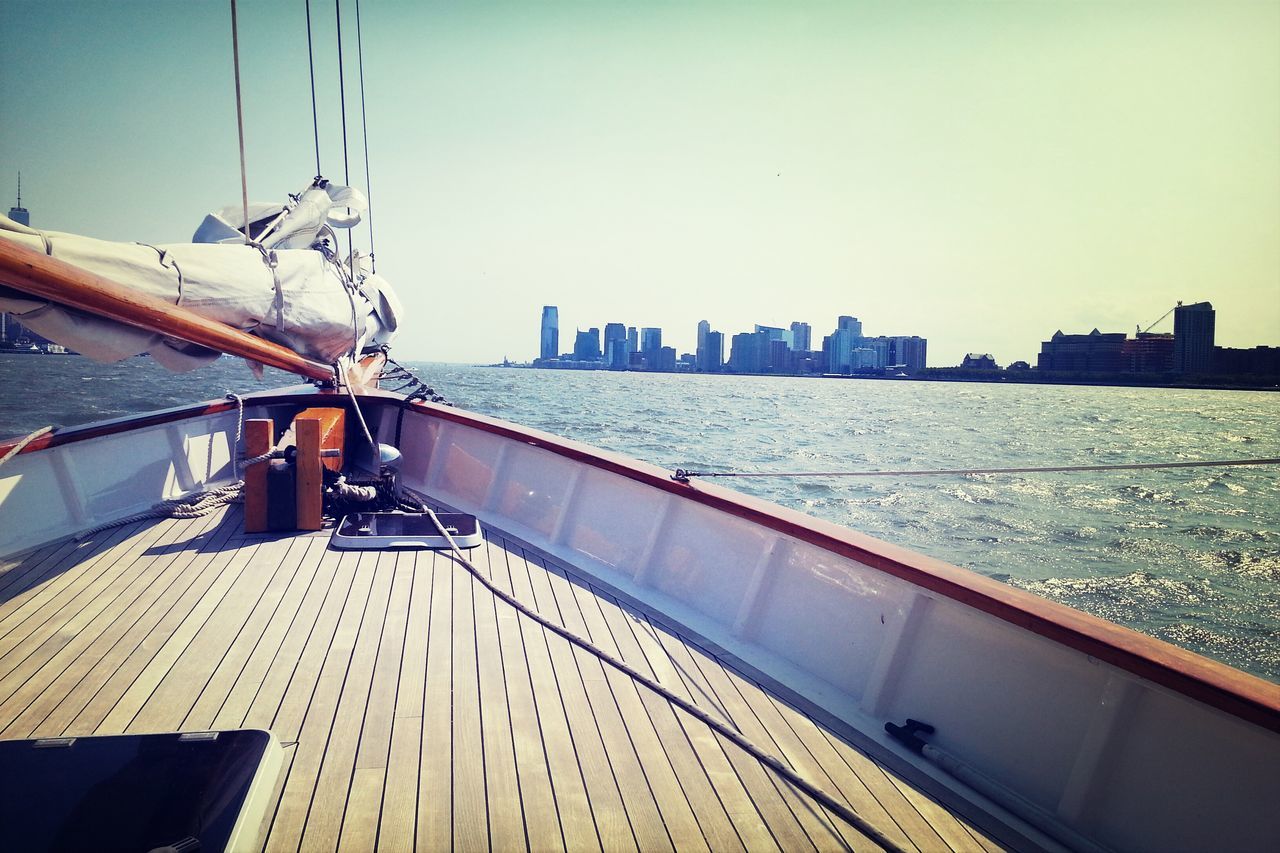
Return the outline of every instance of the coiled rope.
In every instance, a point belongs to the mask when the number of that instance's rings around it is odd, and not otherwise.
[[[228,391],[225,396],[237,404],[237,419],[236,436],[231,448],[231,462],[235,483],[159,502],[147,510],[102,524],[75,534],[75,540],[80,541],[99,532],[153,518],[198,518],[209,514],[221,507],[243,501],[244,483],[240,473],[243,468],[283,455],[274,450],[240,462],[237,457],[238,448],[243,434],[244,412],[244,402],[240,396]]]
[[[798,477],[891,477],[1067,472],[1168,469],[1204,467],[1225,467],[1271,465],[1280,464],[1280,458],[1258,458],[1254,459],[1084,465],[971,468],[952,469],[803,472],[703,472],[677,468],[672,475],[673,480],[684,482],[693,477],[709,478],[742,477],[760,478],[769,477],[793,478]]]
[[[866,836],[882,850],[901,853],[903,848],[854,810],[786,765],[777,757],[758,747],[737,730],[620,659],[533,610],[499,587],[468,560],[455,540],[432,510],[419,502],[414,502],[419,510],[426,513],[439,533],[448,544],[454,558],[464,569],[493,595],[521,614],[632,679],[700,721],[730,741],[851,826]]]

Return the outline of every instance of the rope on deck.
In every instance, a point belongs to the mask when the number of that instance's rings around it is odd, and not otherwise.
[[[622,673],[678,707],[736,745],[868,838],[883,850],[892,853],[905,853],[904,849],[881,830],[847,805],[786,765],[780,759],[754,744],[737,730],[669,689],[625,662],[531,609],[499,587],[471,563],[435,513],[423,503],[415,501],[420,509],[427,514],[438,532],[448,544],[456,561],[493,595],[523,615]]]

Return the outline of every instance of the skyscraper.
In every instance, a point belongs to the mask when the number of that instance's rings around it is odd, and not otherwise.
[[[548,360],[557,358],[559,353],[558,318],[558,308],[554,306],[544,306],[542,313],[541,326],[540,359]]]
[[[700,349],[697,355],[697,369],[704,372],[720,372],[724,362],[724,337],[721,332],[709,331],[706,336],[705,343]]]
[[[25,226],[30,226],[29,212],[22,207],[21,196],[21,176],[19,171],[17,183],[17,204],[9,210],[8,218]]]
[[[7,313],[0,313],[0,343],[11,345],[24,336],[25,329],[20,323]],[[29,212],[21,205],[21,177],[19,172],[18,177],[17,204],[9,210],[8,218],[25,226],[30,226]]]
[[[635,353],[639,352],[639,341],[638,332],[636,327],[628,327],[627,332],[627,343],[628,353]]]
[[[888,339],[890,343],[890,350],[889,359],[891,364],[905,367],[907,372],[914,372],[922,370],[926,367],[927,349],[927,340],[918,336],[893,336]]]
[[[653,327],[645,327],[640,330],[640,351],[646,354],[652,353],[662,348],[662,332],[661,328]]]
[[[796,321],[791,323],[790,327],[792,335],[792,341],[791,348],[795,351],[805,352],[811,350],[811,328],[810,324]]]
[[[842,330],[849,331],[854,338],[862,338],[862,325],[858,318],[847,315],[841,315],[838,319],[837,330]]]
[[[1174,309],[1174,331],[1173,368],[1176,373],[1205,373],[1210,371],[1212,364],[1215,333],[1215,312],[1210,302],[1201,302],[1186,306],[1180,305]]]
[[[574,360],[584,362],[599,361],[601,357],[600,344],[600,331],[597,326],[585,331],[577,330],[574,348]]]
[[[705,320],[700,320],[697,325],[697,348],[702,349],[706,344],[706,335],[711,331],[709,321]]]
[[[619,369],[627,368],[629,360],[629,353],[627,339],[627,330],[624,324],[618,323],[607,323],[604,329],[603,358],[606,363],[610,368]]]

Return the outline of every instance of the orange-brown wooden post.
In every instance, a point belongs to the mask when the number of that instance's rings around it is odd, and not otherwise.
[[[298,416],[294,421],[296,447],[295,474],[296,525],[298,530],[320,530],[322,526],[322,468],[320,452],[321,436],[321,421],[317,418]]]
[[[268,528],[267,491],[267,477],[270,460],[245,467],[243,474],[245,483],[244,498],[244,528],[246,533],[265,532]],[[245,450],[247,459],[259,456],[271,450],[273,441],[273,421],[269,419],[250,419],[245,421]]]
[[[317,407],[307,409],[297,414],[294,420],[296,455],[295,491],[297,528],[301,530],[319,530],[322,526],[323,466],[337,472],[342,469],[345,434],[345,410],[340,408]],[[322,456],[322,450],[333,454]]]

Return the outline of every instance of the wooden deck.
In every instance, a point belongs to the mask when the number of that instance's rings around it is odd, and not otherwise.
[[[0,738],[257,727],[271,729],[286,746],[284,770],[265,844],[267,850],[607,849],[870,849],[870,843],[701,722],[495,599],[447,555],[428,552],[338,552],[327,549],[328,535],[243,535],[239,508],[201,519],[134,524],[83,541],[56,543],[0,562]],[[849,804],[908,848],[923,850],[995,850],[999,846],[691,638],[672,633],[636,609],[493,534],[471,559],[519,600],[627,661],[719,717]]]

